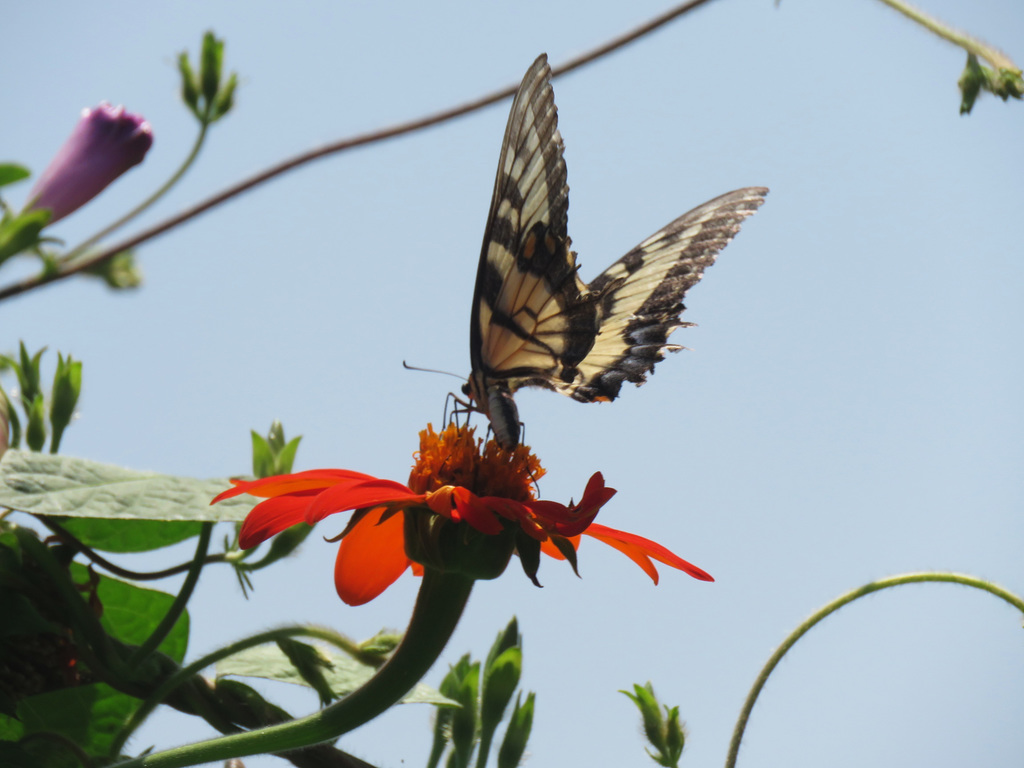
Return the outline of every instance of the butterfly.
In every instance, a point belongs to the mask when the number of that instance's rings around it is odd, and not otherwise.
[[[508,450],[519,444],[521,427],[513,395],[520,387],[537,386],[552,389],[582,402],[609,401],[617,397],[624,380],[641,385],[665,352],[683,348],[666,340],[676,328],[693,325],[680,320],[685,292],[700,280],[704,271],[763,202],[767,188],[748,187],[724,194],[682,215],[631,250],[588,284],[582,282],[567,230],[568,190],[563,150],[546,55],[541,55],[526,73],[515,96],[503,140],[474,292],[470,333],[471,374],[461,390],[469,398],[468,409],[487,415],[497,443]]]

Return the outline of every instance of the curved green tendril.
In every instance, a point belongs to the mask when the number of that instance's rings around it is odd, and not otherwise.
[[[438,658],[458,623],[472,588],[473,580],[460,574],[442,572],[426,568],[414,610],[405,637],[392,656],[367,683],[333,705],[305,717],[254,731],[230,735],[147,755],[120,763],[118,768],[176,768],[257,754],[282,752],[334,739],[372,719],[400,700],[423,676]]]
[[[1024,599],[998,586],[969,575],[943,572],[920,572],[900,575],[872,582],[842,595],[817,611],[800,624],[779,646],[759,673],[747,697],[736,724],[725,764],[726,768],[734,768],[746,726],[755,703],[768,678],[780,661],[802,636],[825,618],[850,603],[869,594],[885,589],[913,583],[937,582],[942,583],[956,583],[991,593],[1024,613]]]

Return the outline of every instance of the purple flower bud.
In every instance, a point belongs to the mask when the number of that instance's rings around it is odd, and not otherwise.
[[[140,116],[127,113],[123,106],[113,107],[103,101],[97,108],[83,110],[82,116],[69,137],[37,181],[29,196],[33,208],[50,208],[52,212],[51,224],[76,210],[97,195],[121,174],[142,161],[154,141],[150,125]]]

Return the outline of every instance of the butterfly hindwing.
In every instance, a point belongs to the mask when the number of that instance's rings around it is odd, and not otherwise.
[[[617,396],[624,380],[640,385],[666,351],[678,351],[681,347],[667,342],[671,331],[690,324],[680,321],[685,293],[702,278],[704,270],[713,264],[718,254],[738,232],[743,220],[754,213],[763,202],[768,190],[760,186],[736,190],[709,201],[678,218],[637,246],[597,277],[588,287],[591,294],[599,297],[600,328],[592,349],[579,366],[576,380],[560,390],[580,401],[611,400]]]

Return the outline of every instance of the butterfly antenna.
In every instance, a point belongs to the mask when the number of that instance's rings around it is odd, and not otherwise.
[[[404,369],[412,371],[436,373],[446,375],[452,376],[463,381],[464,377],[454,373],[437,369],[429,369],[410,365],[403,359],[402,364]]]

